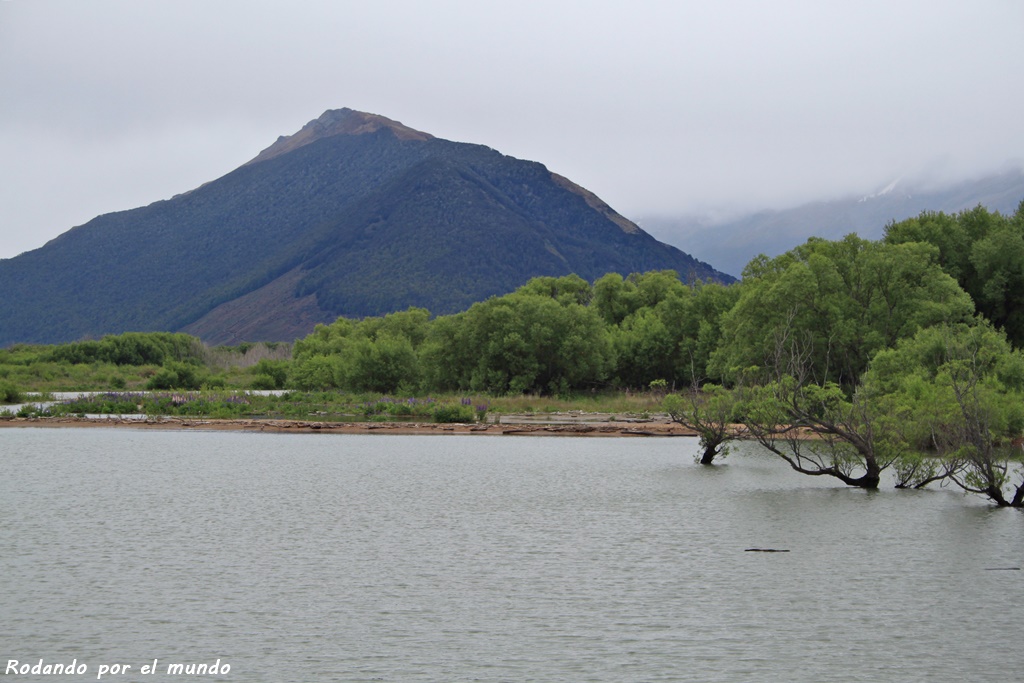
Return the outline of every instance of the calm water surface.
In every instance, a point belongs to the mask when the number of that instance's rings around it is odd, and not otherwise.
[[[693,464],[696,440],[435,436],[274,435],[85,429],[4,429],[0,442],[0,662],[87,663],[86,676],[10,676],[3,680],[95,680],[99,664],[132,664],[131,674],[102,678],[109,681],[162,681],[167,663],[229,663],[231,672],[199,680],[290,682],[336,681],[1018,681],[1024,668],[1024,572],[991,569],[1024,566],[1024,516],[951,491],[856,491],[794,473],[750,445],[712,469]],[[157,658],[159,674],[139,676],[139,667]],[[750,547],[789,549],[788,553],[744,553]]]

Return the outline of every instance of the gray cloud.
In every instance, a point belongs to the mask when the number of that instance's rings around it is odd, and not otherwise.
[[[234,1],[14,0],[0,7],[0,258],[31,248],[100,213],[130,208],[179,193],[229,171],[326,109],[347,106],[388,116],[441,137],[488,145],[513,156],[537,160],[591,189],[627,215],[770,206],[871,189],[899,175],[923,172],[950,177],[967,176],[1024,156],[1023,92],[1018,83],[1024,60],[1024,7],[1014,0],[854,2],[611,2],[562,0],[506,2],[433,1],[333,2]]]

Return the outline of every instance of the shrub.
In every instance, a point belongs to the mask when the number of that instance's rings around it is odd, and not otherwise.
[[[223,374],[219,374],[215,375],[208,376],[203,382],[201,386],[205,389],[224,389],[227,385],[227,380]]]
[[[265,389],[279,389],[284,388],[287,378],[289,362],[279,360],[275,361],[266,359],[260,359],[254,367],[254,372],[260,380],[262,384],[267,385],[266,377],[270,380],[270,386],[265,386],[255,387],[255,379],[254,382],[254,388]]]
[[[433,415],[434,421],[440,423],[471,423],[475,421],[475,413],[472,405],[453,404],[439,404],[434,408]]]
[[[22,401],[22,394],[14,384],[6,381],[0,381],[0,403],[17,403]]]
[[[39,406],[32,404],[25,404],[19,408],[16,414],[17,417],[27,418],[28,417],[36,417],[42,414]]]
[[[273,390],[279,388],[274,377],[264,374],[258,374],[253,379],[250,385],[252,389],[259,390]]]
[[[181,389],[197,390],[201,387],[202,381],[197,372],[197,368],[191,364],[174,362],[170,362],[155,373],[146,384],[146,388],[150,390],[158,390]]]

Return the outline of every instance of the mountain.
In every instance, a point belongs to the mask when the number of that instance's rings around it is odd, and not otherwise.
[[[733,279],[650,236],[588,191],[537,163],[505,156],[487,147],[439,139],[381,116],[345,109],[328,111],[291,136],[282,137],[249,162],[222,177],[183,194],[141,208],[100,216],[55,238],[40,248],[0,262],[0,347],[16,342],[53,343],[128,331],[184,331],[216,344],[255,340],[291,340],[309,333],[316,324],[343,316],[363,317],[421,305],[435,314],[455,313],[488,296],[506,294],[534,276],[576,274],[590,281],[606,273],[674,269],[685,279]]]
[[[852,232],[868,239],[881,238],[888,223],[916,216],[925,210],[953,213],[980,205],[1003,214],[1013,214],[1024,197],[1024,169],[1013,169],[979,178],[934,188],[899,179],[872,195],[811,203],[783,210],[767,210],[719,221],[698,217],[658,217],[643,219],[639,223],[658,238],[674,243],[684,243],[693,255],[713,263],[726,272],[738,276],[751,259],[761,253],[771,256],[781,254],[814,236],[836,240]]]

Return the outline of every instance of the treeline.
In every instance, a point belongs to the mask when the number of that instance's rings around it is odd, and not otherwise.
[[[0,403],[19,403],[26,391],[63,391],[109,389],[279,388],[283,386],[291,354],[291,345],[283,343],[246,343],[233,347],[209,347],[197,338],[186,334],[159,332],[130,332],[116,335],[108,335],[98,340],[87,340],[57,345],[38,345],[16,344],[0,351]]]
[[[342,388],[359,391],[402,392],[470,391],[495,394],[516,393],[562,394],[618,387],[645,387],[653,379],[689,376],[692,361],[706,366],[707,356],[714,347],[720,318],[731,307],[739,290],[715,284],[685,286],[672,270],[622,276],[608,274],[591,285],[577,276],[535,278],[513,293],[474,304],[462,313],[432,319],[425,309],[414,309],[359,321],[341,318],[333,324],[318,326],[311,335],[295,343],[291,383],[302,389]]]
[[[150,364],[161,365],[169,361],[202,360],[204,352],[204,348],[200,340],[187,334],[153,332],[155,333],[126,333],[119,335],[109,335],[99,340],[90,340],[64,344],[53,347],[46,360],[76,364],[103,363],[138,366]]]

